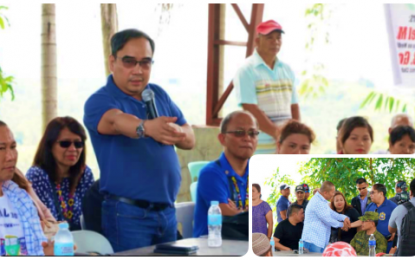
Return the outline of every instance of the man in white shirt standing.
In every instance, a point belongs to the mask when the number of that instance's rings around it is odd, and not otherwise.
[[[311,252],[323,253],[323,252],[329,241],[331,229],[331,227],[349,229],[351,224],[349,219],[346,215],[340,214],[330,209],[328,201],[332,199],[335,193],[335,188],[334,184],[328,181],[325,181],[319,190],[308,203],[305,215],[304,227],[302,235],[302,238],[304,242],[304,248],[308,249]]]

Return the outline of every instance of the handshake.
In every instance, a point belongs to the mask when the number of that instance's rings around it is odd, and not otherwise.
[[[344,225],[341,229],[346,232],[351,228],[351,223],[349,218],[346,218],[343,223]]]

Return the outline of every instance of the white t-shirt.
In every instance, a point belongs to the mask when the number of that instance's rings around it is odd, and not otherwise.
[[[17,211],[13,207],[8,197],[4,194],[0,199],[0,252],[2,256],[7,255],[27,255],[26,242],[24,236],[23,227],[20,220]]]

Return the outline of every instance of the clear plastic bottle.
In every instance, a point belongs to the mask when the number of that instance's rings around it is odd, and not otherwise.
[[[374,234],[372,234],[369,239],[369,257],[375,257],[376,253],[376,240]]]
[[[211,247],[220,247],[222,244],[221,230],[222,226],[222,216],[218,201],[211,201],[211,205],[208,211],[208,246]]]
[[[302,239],[300,239],[299,242],[298,252],[299,254],[303,254],[304,253],[303,248],[304,248],[304,244]]]
[[[69,227],[68,223],[64,222],[59,224],[59,229],[54,238],[54,255],[59,256],[73,256],[74,254],[74,244],[73,237],[70,231],[69,232]]]
[[[273,257],[275,254],[275,242],[272,237],[270,243],[272,250],[271,249],[272,252]]]

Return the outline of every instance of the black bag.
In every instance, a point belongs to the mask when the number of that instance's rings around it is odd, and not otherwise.
[[[249,237],[249,216],[248,212],[243,212],[234,216],[223,216],[222,225],[222,237],[223,239],[234,240],[241,240],[248,241]]]
[[[415,246],[414,248],[415,240],[415,209],[414,205],[410,202],[407,202],[403,204],[409,212],[404,216],[401,227],[401,230],[399,230],[400,235],[401,234],[397,251],[397,256],[415,256]]]

